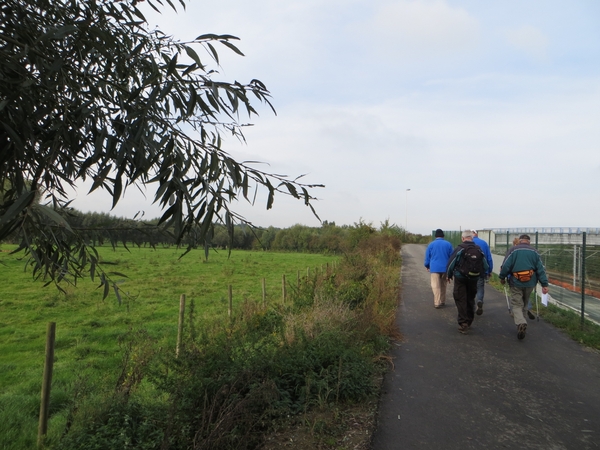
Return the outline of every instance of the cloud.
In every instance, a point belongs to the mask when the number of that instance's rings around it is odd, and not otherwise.
[[[547,58],[547,53],[549,41],[545,34],[539,29],[532,26],[526,25],[519,28],[508,30],[506,34],[507,39],[510,44],[527,55],[536,60],[543,60]]]
[[[382,45],[391,50],[396,54],[403,57],[425,59],[447,54],[467,51],[473,49],[479,41],[480,27],[478,20],[462,8],[451,7],[446,1],[436,0],[406,0],[384,4],[375,14],[369,24],[375,34],[386,40]]]

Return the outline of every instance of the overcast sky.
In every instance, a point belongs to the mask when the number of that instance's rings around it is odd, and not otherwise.
[[[223,147],[239,160],[258,160],[270,163],[266,170],[294,177],[306,173],[305,182],[327,186],[314,192],[319,218],[348,226],[362,219],[378,227],[385,219],[416,233],[428,233],[433,229],[532,227],[600,227],[600,2],[596,0],[544,1],[418,0],[192,0],[185,11],[148,14],[149,23],[184,41],[205,33],[231,34],[241,38],[237,44],[245,58],[221,48],[220,80],[247,82],[257,77],[271,90],[277,116],[261,105],[253,127],[246,130],[246,145],[230,138]],[[278,196],[270,212],[262,202],[251,208],[240,205],[242,213],[257,226],[289,227],[297,223],[317,227],[321,224],[302,203]],[[130,216],[140,209],[153,218],[161,213],[149,200],[144,204],[132,189],[112,214]],[[110,202],[96,196],[86,200],[81,193],[74,207],[110,211]]]

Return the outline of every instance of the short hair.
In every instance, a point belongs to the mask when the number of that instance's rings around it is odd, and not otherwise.
[[[525,240],[529,241],[531,240],[529,235],[525,234],[522,234],[519,238],[519,240]]]
[[[462,238],[473,238],[473,232],[470,230],[466,230],[462,232]]]

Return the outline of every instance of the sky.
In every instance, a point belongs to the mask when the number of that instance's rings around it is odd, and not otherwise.
[[[204,33],[230,34],[241,38],[236,44],[246,56],[242,57],[221,48],[218,80],[248,82],[255,77],[265,83],[271,94],[276,113],[257,103],[259,115],[245,131],[246,144],[228,138],[222,147],[239,161],[256,160],[268,163],[263,169],[292,177],[303,175],[306,183],[326,185],[311,192],[319,199],[313,204],[320,219],[348,226],[362,221],[379,227],[384,220],[415,233],[427,234],[434,230],[557,227],[600,227],[600,3],[596,0],[505,0],[501,2],[474,0],[192,0],[176,13],[165,7],[162,15],[144,9],[150,24],[184,42]],[[285,228],[297,224],[318,227],[321,223],[301,201],[278,195],[271,211],[261,196],[253,207],[241,202],[233,207],[256,225]],[[73,206],[82,210],[97,210],[129,218],[142,209],[148,219],[161,215],[150,194],[144,199],[132,188],[112,212],[108,194],[85,197],[83,186]]]

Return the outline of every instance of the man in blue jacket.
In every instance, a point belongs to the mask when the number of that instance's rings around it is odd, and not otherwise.
[[[488,264],[489,269],[488,270],[484,277],[478,278],[477,284],[476,305],[477,307],[476,314],[480,316],[483,312],[483,307],[484,293],[485,283],[489,278],[492,272],[493,266],[493,259],[491,253],[490,248],[487,242],[479,238],[477,230],[472,230],[473,235],[473,242],[480,247],[484,254]]]
[[[499,275],[501,283],[505,285],[506,279],[510,274],[509,280],[511,304],[513,314],[514,322],[517,327],[517,336],[519,340],[524,339],[526,333],[527,323],[525,316],[527,306],[530,295],[539,281],[542,286],[542,293],[547,295],[549,282],[542,262],[539,254],[530,244],[530,237],[524,234],[519,237],[519,244],[512,247],[507,253],[504,259]]]
[[[425,253],[424,265],[431,277],[431,285],[434,297],[434,307],[438,309],[445,305],[447,279],[446,278],[446,267],[449,257],[452,253],[453,249],[452,244],[444,239],[444,232],[440,229],[435,230],[435,238],[428,246]]]

